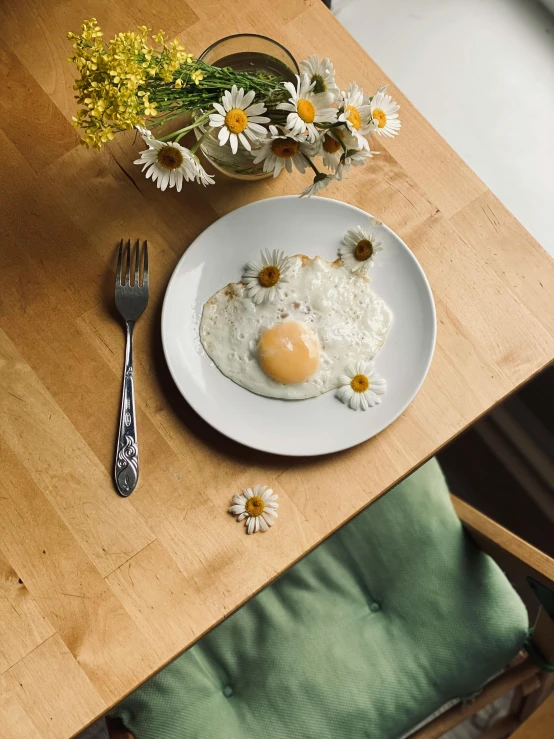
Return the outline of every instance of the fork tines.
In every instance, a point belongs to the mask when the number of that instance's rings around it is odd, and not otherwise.
[[[124,247],[124,242],[122,238],[119,247],[118,258],[116,272],[116,286],[135,287],[148,287],[148,244],[145,239],[143,249],[143,259],[142,282],[140,282],[140,243],[138,238],[135,243],[134,256],[134,278],[133,285],[131,285],[131,239],[127,240],[126,246]],[[123,282],[123,253],[125,248],[125,277]]]

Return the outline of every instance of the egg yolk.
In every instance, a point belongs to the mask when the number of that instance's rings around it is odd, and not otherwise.
[[[310,327],[303,323],[294,321],[287,321],[276,325],[264,331],[260,339],[258,349],[259,359],[261,367],[268,376],[281,383],[286,384],[298,383],[307,380],[318,369],[320,348],[317,335]]]

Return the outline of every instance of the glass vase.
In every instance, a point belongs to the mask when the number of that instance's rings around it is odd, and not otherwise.
[[[294,75],[299,73],[298,66],[294,58],[284,46],[266,37],[255,34],[240,34],[227,37],[217,41],[206,49],[199,58],[207,64],[219,67],[230,67],[236,71],[256,73],[267,72],[281,77],[285,80],[296,82]],[[237,153],[233,154],[229,145],[219,146],[218,129],[209,131],[209,127],[199,126],[195,131],[198,139],[208,131],[200,146],[203,153],[208,160],[216,169],[233,178],[245,180],[253,180],[265,178],[273,175],[263,171],[263,162],[253,164],[259,147],[252,144],[252,151],[247,151],[240,143]]]

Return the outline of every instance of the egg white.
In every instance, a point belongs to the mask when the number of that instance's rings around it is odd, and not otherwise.
[[[214,294],[204,305],[200,326],[200,339],[207,354],[223,374],[244,388],[260,395],[289,400],[297,400],[318,396],[335,388],[349,361],[368,360],[375,356],[384,342],[392,321],[392,313],[383,300],[374,293],[366,276],[350,272],[339,261],[331,263],[318,257],[295,256],[291,258],[291,268],[280,301],[255,305],[247,295],[243,283],[231,283]],[[293,384],[282,384],[267,376],[260,367],[257,355],[258,342],[263,331],[277,323],[289,320],[304,322],[317,332],[321,348],[320,361],[317,371],[304,382]]]

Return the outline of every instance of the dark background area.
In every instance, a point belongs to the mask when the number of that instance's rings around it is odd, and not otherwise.
[[[554,558],[554,366],[550,366],[502,404],[473,425],[437,455],[453,493],[550,556]]]

